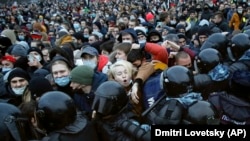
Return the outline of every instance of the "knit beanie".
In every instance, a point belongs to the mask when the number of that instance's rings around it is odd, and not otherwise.
[[[85,85],[91,85],[93,81],[94,71],[91,67],[84,65],[80,65],[82,66],[78,66],[76,67],[72,70],[70,76],[71,74],[71,82],[73,82]]]
[[[66,35],[69,35],[68,31],[65,29],[61,29],[58,33],[58,37],[60,38]]]
[[[149,21],[153,19],[154,19],[154,15],[150,12],[146,14],[146,20]]]
[[[23,46],[19,44],[15,44],[15,46],[14,44],[11,52],[11,55],[21,56],[25,56],[26,58],[27,54],[27,51]]]
[[[16,68],[12,70],[11,71],[9,74],[7,79],[9,83],[14,77],[20,77],[26,79],[28,82],[30,79],[30,77],[28,73],[22,69],[20,68]]]
[[[15,44],[16,42],[16,36],[14,31],[10,29],[6,29],[2,31],[1,34],[1,35],[10,39],[12,44]]]
[[[30,80],[29,85],[29,89],[31,93],[31,95],[35,97],[39,97],[46,92],[51,91],[53,91],[53,88],[48,79],[45,78],[40,76],[35,76],[37,77],[34,77]]]
[[[25,41],[21,41],[16,44],[19,44],[21,45],[27,50],[31,49],[30,48],[27,42]]]
[[[1,60],[1,61],[5,61],[6,60],[10,62],[15,63],[16,61],[16,60],[13,56],[9,55],[6,55],[2,57]]]

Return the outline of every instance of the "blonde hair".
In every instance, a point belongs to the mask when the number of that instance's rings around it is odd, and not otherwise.
[[[108,73],[110,79],[114,79],[115,72],[115,68],[119,66],[122,66],[127,70],[130,77],[133,77],[136,71],[135,70],[133,67],[132,63],[129,62],[125,60],[121,60],[119,61],[118,61],[111,65]]]

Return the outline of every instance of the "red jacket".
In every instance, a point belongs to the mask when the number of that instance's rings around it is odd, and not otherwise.
[[[144,48],[146,52],[150,53],[152,56],[152,60],[157,60],[162,62],[163,63],[168,64],[168,53],[166,49],[167,48],[165,48],[158,44],[154,43],[146,43],[145,48]]]

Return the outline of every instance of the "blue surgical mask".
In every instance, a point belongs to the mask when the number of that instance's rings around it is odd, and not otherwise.
[[[80,24],[75,23],[74,22],[73,27],[76,29],[80,28]]]
[[[65,77],[55,78],[54,80],[57,85],[58,83],[58,85],[63,87],[69,84],[70,82],[70,77],[68,76],[63,76]]]
[[[89,35],[85,34],[84,33],[84,38],[89,38]]]
[[[3,67],[2,69],[2,73],[6,73],[12,69],[13,68]]]
[[[22,95],[24,92],[26,88],[26,86],[19,88],[12,88],[13,92],[17,95]]]
[[[24,39],[26,38],[22,35],[19,35],[18,38],[22,41],[26,40]]]
[[[97,14],[93,13],[91,14],[92,18],[95,18],[97,16],[95,15]]]
[[[83,65],[89,66],[90,67],[94,69],[95,69],[97,65],[96,65],[95,61],[91,60],[83,60]]]

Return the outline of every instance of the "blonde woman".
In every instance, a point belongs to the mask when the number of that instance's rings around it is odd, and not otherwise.
[[[116,62],[110,66],[109,74],[109,78],[110,80],[114,80],[121,84],[126,90],[129,97],[131,88],[132,88],[133,82],[133,77],[135,76],[136,72],[136,70],[131,63],[125,60],[121,60]],[[130,98],[131,108],[132,106],[132,110],[139,118],[142,111],[142,103],[135,104]],[[141,95],[141,91],[138,91],[138,95]]]

